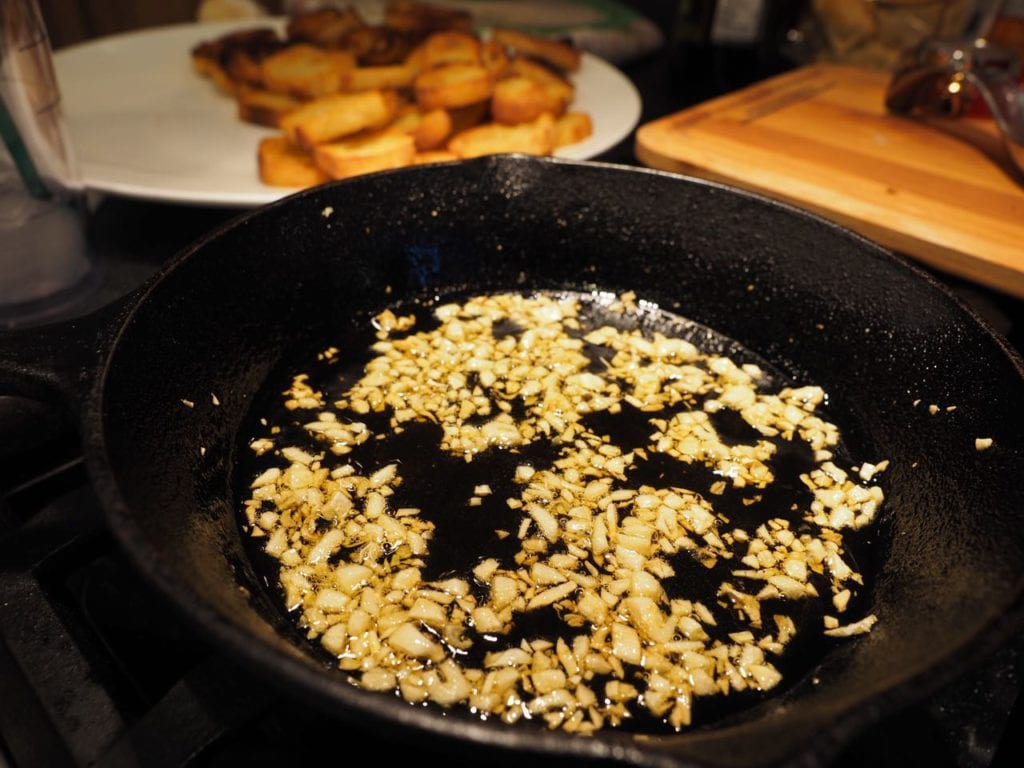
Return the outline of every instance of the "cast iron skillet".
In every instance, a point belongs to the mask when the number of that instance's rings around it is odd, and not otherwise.
[[[823,764],[862,727],[958,675],[1018,629],[1024,570],[1024,374],[1021,360],[943,288],[901,259],[840,228],[782,205],[725,188],[660,172],[507,156],[379,174],[308,191],[242,216],[187,249],[122,306],[77,323],[6,338],[0,383],[23,393],[63,399],[78,415],[88,468],[112,531],[137,568],[220,647],[287,691],[339,715],[417,738],[434,738],[494,757],[520,753],[552,759],[611,759],[644,766]],[[680,735],[648,737],[610,732],[589,739],[518,729],[435,712],[355,689],[292,638],[290,623],[261,588],[241,542],[231,478],[240,425],[271,369],[295,347],[323,338],[353,315],[414,295],[452,287],[480,290],[583,289],[627,290],[736,339],[798,380],[822,385],[831,395],[830,411],[856,455],[889,459],[887,501],[874,542],[878,565],[866,607],[880,618],[873,633],[835,645],[806,676],[734,720]],[[977,437],[993,438],[991,450],[976,451]]]

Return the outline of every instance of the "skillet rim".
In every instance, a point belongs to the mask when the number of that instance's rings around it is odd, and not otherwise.
[[[107,337],[100,364],[82,404],[82,435],[86,465],[111,531],[132,564],[173,607],[216,644],[216,651],[233,650],[246,667],[291,697],[298,691],[312,695],[319,708],[351,722],[368,715],[378,724],[395,723],[447,739],[465,739],[476,745],[532,753],[548,758],[567,757],[621,761],[641,766],[703,765],[684,755],[672,756],[672,749],[652,750],[632,734],[608,731],[586,740],[555,732],[496,727],[490,723],[452,719],[384,697],[369,694],[344,682],[343,678],[283,653],[225,617],[206,597],[185,585],[135,522],[132,511],[119,491],[115,470],[107,452],[103,413],[105,386],[122,340],[136,316],[170,276],[190,263],[226,233],[257,217],[263,217],[353,183],[367,183],[368,175],[300,191],[232,218],[183,248],[131,296],[125,311],[119,313]],[[935,665],[902,676],[898,682],[878,690],[873,685],[819,731],[780,758],[780,765],[824,765],[863,729],[959,677],[968,667],[942,663],[970,648],[978,665],[1024,625],[1024,574],[1007,593],[1006,612],[994,616]],[[812,211],[729,185],[663,170],[610,163],[503,154],[437,166],[480,166],[482,178],[494,177],[495,170],[508,165],[584,166],[602,172],[660,177],[725,193],[811,222],[853,242],[863,254],[906,271],[952,305],[1000,350],[1024,382],[1024,359],[977,312],[938,279],[906,257]],[[430,165],[379,172],[371,177],[430,173]],[[684,739],[700,730],[667,737]]]

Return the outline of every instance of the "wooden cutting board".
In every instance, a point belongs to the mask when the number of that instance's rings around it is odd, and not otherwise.
[[[636,135],[636,156],[648,166],[707,178],[752,190],[817,212],[891,248],[940,269],[1024,298],[1024,190],[997,161],[1001,151],[994,125],[987,119],[965,121],[959,130],[989,141],[984,149],[937,128],[886,113],[883,98],[889,77],[887,73],[835,65],[818,64],[796,70],[641,126]]]

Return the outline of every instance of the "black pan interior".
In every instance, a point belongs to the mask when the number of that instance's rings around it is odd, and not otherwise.
[[[711,765],[770,764],[807,746],[822,760],[867,720],[949,678],[1007,633],[1005,615],[1019,598],[1024,567],[1024,485],[1024,379],[1020,362],[952,297],[905,262],[835,226],[750,195],[665,174],[592,164],[504,157],[355,179],[292,197],[240,219],[191,248],[153,283],[120,330],[85,417],[89,462],[113,529],[139,567],[224,647],[290,691],[347,716],[411,726],[411,731],[483,746],[656,764],[676,759]],[[675,736],[644,737],[622,734],[576,739],[445,717],[351,688],[292,638],[288,622],[261,588],[240,540],[231,488],[237,433],[268,375],[280,361],[360,314],[430,291],[626,290],[731,337],[797,380],[818,384],[831,394],[830,410],[854,455],[890,459],[886,506],[875,541],[878,572],[868,600],[880,623],[870,635],[837,645],[806,678],[733,723]],[[993,449],[976,451],[978,437],[994,439]]]

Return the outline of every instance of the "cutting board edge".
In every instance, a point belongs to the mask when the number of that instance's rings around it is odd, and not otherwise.
[[[823,206],[817,206],[803,199],[788,196],[778,191],[743,182],[731,177],[718,174],[696,165],[664,156],[648,150],[640,142],[638,133],[634,151],[638,160],[646,166],[660,170],[700,179],[747,191],[772,200],[777,200],[822,217],[893,251],[926,264],[932,268],[958,276],[1020,298],[1024,298],[1024,274],[994,262],[979,261],[979,256],[966,253],[941,243],[894,231],[844,214],[840,211]]]
[[[634,155],[644,165],[721,182],[810,210],[928,266],[1016,296],[1024,295],[1024,192],[993,156],[962,136],[912,121],[893,123],[881,104],[887,75],[873,70],[822,63],[798,68],[638,126],[635,136]],[[878,135],[856,132],[852,149],[867,147],[863,162],[835,164],[821,149],[833,140],[801,143],[802,132],[815,125],[813,138],[821,139],[820,122],[843,135],[849,125],[831,125],[848,114],[879,121]],[[964,171],[962,162],[948,172],[918,163],[920,151],[978,155],[985,172],[965,188],[953,177]],[[894,132],[912,131],[929,132],[891,157],[878,154],[875,144],[863,145],[859,141],[883,142]],[[790,110],[801,110],[803,123],[780,117]],[[794,142],[789,149],[779,144],[788,133]]]

